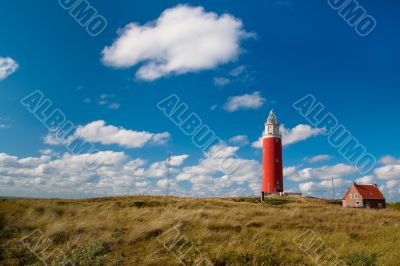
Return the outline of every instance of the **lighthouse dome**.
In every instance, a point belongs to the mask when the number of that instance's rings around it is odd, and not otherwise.
[[[267,124],[278,124],[278,121],[276,116],[273,111],[274,110],[271,110],[267,119]]]

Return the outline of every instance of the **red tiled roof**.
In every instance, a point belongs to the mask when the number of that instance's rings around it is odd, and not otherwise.
[[[363,185],[355,184],[353,186],[364,199],[380,199],[384,200],[385,199],[383,195],[378,188],[374,185]],[[346,199],[347,195],[348,195],[351,188],[349,188],[347,192],[345,194],[342,199]]]
[[[374,185],[360,185],[356,184],[355,187],[360,194],[364,199],[385,199],[383,195],[378,188]]]

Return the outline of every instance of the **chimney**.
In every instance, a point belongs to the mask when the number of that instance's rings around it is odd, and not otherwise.
[[[356,186],[358,184],[355,182],[353,182],[353,185]]]
[[[377,188],[378,188],[378,186],[375,182],[374,186]]]

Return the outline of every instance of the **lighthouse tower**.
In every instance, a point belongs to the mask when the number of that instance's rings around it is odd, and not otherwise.
[[[264,194],[268,195],[272,193],[278,193],[283,192],[283,179],[282,156],[282,136],[280,132],[279,125],[277,118],[273,111],[270,111],[267,121],[265,123],[265,130],[263,134],[263,144],[262,167],[262,190],[261,197],[264,201]]]

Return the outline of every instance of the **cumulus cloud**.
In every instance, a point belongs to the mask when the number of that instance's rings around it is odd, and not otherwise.
[[[249,144],[248,137],[247,135],[236,135],[238,136],[234,136],[229,139],[228,142],[232,144],[233,145],[244,146]]]
[[[314,128],[310,127],[312,126],[301,124],[300,124],[295,127],[291,129],[288,129],[283,126],[281,128],[282,135],[283,137],[282,139],[283,145],[288,145],[299,142],[318,135],[322,133],[324,129]]]
[[[261,179],[261,166],[258,161],[242,159],[235,156],[235,155],[239,148],[238,147],[222,145],[214,145],[210,150],[205,158],[201,159],[197,165],[190,166],[183,168],[181,172],[176,176],[176,181],[189,181],[192,185],[192,193],[201,196],[208,195],[219,196],[223,195],[227,196],[232,194],[236,186],[241,184],[248,188],[241,191],[249,195],[259,193],[259,186]]]
[[[384,156],[378,161],[384,166],[379,167],[374,170],[374,174],[380,179],[387,180],[395,179],[399,179],[400,181],[400,160],[395,158],[392,156]]]
[[[95,143],[100,143],[104,145],[115,144],[128,148],[140,148],[150,144],[159,145],[165,144],[169,139],[170,135],[168,132],[160,133],[152,133],[144,131],[137,131],[125,129],[121,127],[117,127],[112,125],[106,125],[105,121],[101,120],[98,120],[82,126],[78,126],[74,134],[64,141],[68,144],[69,143],[76,138],[80,138],[88,142]],[[44,139],[44,143],[52,145],[58,145],[63,144],[54,135],[48,134]]]
[[[297,169],[295,166],[289,166],[291,167],[286,167],[283,169],[283,173],[284,177],[290,176],[294,174],[295,174],[295,173]]]
[[[295,127],[291,129],[286,128],[284,125],[281,125],[280,130],[282,134],[282,144],[283,146],[287,146],[319,135],[323,132],[323,129],[319,128],[313,128],[308,125],[300,124]],[[263,138],[261,135],[258,140],[254,141],[251,146],[255,148],[262,148],[262,144]]]
[[[169,160],[169,165],[174,166],[178,166],[182,165],[185,160],[190,156],[186,154],[183,155],[171,156]]]
[[[100,121],[95,121],[83,126],[78,127],[76,131],[76,135],[89,142],[98,142],[102,144],[117,144],[124,147],[131,148],[139,148],[149,143],[158,144],[163,144],[167,142],[170,136],[170,134],[166,132],[156,134],[143,131],[138,131],[128,130],[121,127],[117,127],[110,125],[106,125],[104,120],[98,120]]]
[[[170,74],[180,74],[214,68],[221,64],[227,63],[235,60],[241,51],[240,44],[241,40],[254,36],[250,33],[247,33],[244,29],[242,21],[229,14],[218,15],[212,12],[206,12],[203,7],[194,7],[187,5],[179,5],[173,8],[166,9],[157,20],[149,22],[142,26],[136,23],[131,23],[118,31],[118,36],[111,46],[105,47],[102,52],[102,60],[105,65],[120,68],[132,67],[140,63],[144,63],[135,74],[138,79],[151,81]]]
[[[315,179],[324,179],[339,178],[348,176],[356,173],[357,171],[355,167],[350,165],[344,164],[337,164],[333,166],[324,166],[316,168],[306,168],[299,170],[293,171],[286,177],[289,179],[296,182]]]
[[[400,164],[400,159],[396,159],[395,157],[388,155],[384,156],[379,160],[379,163],[386,165],[389,165]]]
[[[9,57],[0,57],[0,80],[2,80],[6,78],[17,70],[19,66],[17,62],[13,59]]]
[[[400,179],[400,164],[396,164],[392,165],[386,165],[375,169],[374,172],[376,176],[380,179],[388,180],[391,179]]]
[[[54,194],[57,195],[114,195],[144,193],[163,193],[158,189],[150,185],[157,184],[158,180],[166,176],[166,161],[156,162],[149,165],[147,161],[139,158],[134,159],[122,152],[104,151],[94,154],[103,162],[96,170],[88,170],[84,163],[87,158],[88,154],[73,155],[68,153],[58,157],[52,157],[47,155],[51,151],[44,151],[44,155],[37,157],[32,157],[20,158],[3,153],[0,153],[0,192],[5,193],[16,192],[24,194],[28,194],[34,192],[41,196]],[[175,156],[175,166],[179,166],[189,156],[185,155]],[[177,168],[173,168],[172,174],[179,172]]]
[[[356,180],[357,183],[366,184],[370,184],[374,183],[374,176],[370,175],[366,176],[364,176],[357,179]]]
[[[332,157],[331,155],[315,155],[317,156],[308,157],[307,156],[304,160],[309,163],[314,163],[323,161],[327,161],[333,158]]]
[[[299,184],[299,190],[303,193],[309,195],[321,195],[326,197],[331,196],[332,182],[331,180],[322,180],[324,181],[315,182],[311,181],[302,183]],[[351,186],[351,182],[352,181],[338,178],[334,180],[334,186],[338,193],[335,193],[335,196],[338,197],[342,196],[343,192],[350,184]]]
[[[101,158],[102,164],[94,170],[89,170],[83,165],[88,154],[74,155],[67,153],[61,156],[51,156],[51,151],[44,151],[42,156],[21,158],[2,153],[0,153],[0,192],[4,195],[32,195],[39,196],[54,195],[59,196],[63,195],[74,196],[138,194],[138,193],[155,194],[164,194],[169,178],[170,192],[176,195],[187,196],[214,196],[249,195],[259,192],[261,166],[257,161],[240,159],[235,156],[238,147],[218,145],[211,148],[208,154],[196,164],[189,166],[183,167],[183,163],[189,156],[184,154],[172,156],[171,160],[165,160],[149,163],[141,158],[133,159],[124,152],[104,151],[93,154],[97,157]],[[239,164],[240,166],[232,172],[223,165]],[[183,186],[182,182],[192,184],[188,187]]]
[[[224,105],[224,109],[230,112],[232,112],[240,110],[253,109],[257,109],[262,106],[265,102],[265,98],[262,97],[259,91],[257,91],[251,94],[247,94],[236,96],[234,96],[230,97]]]

